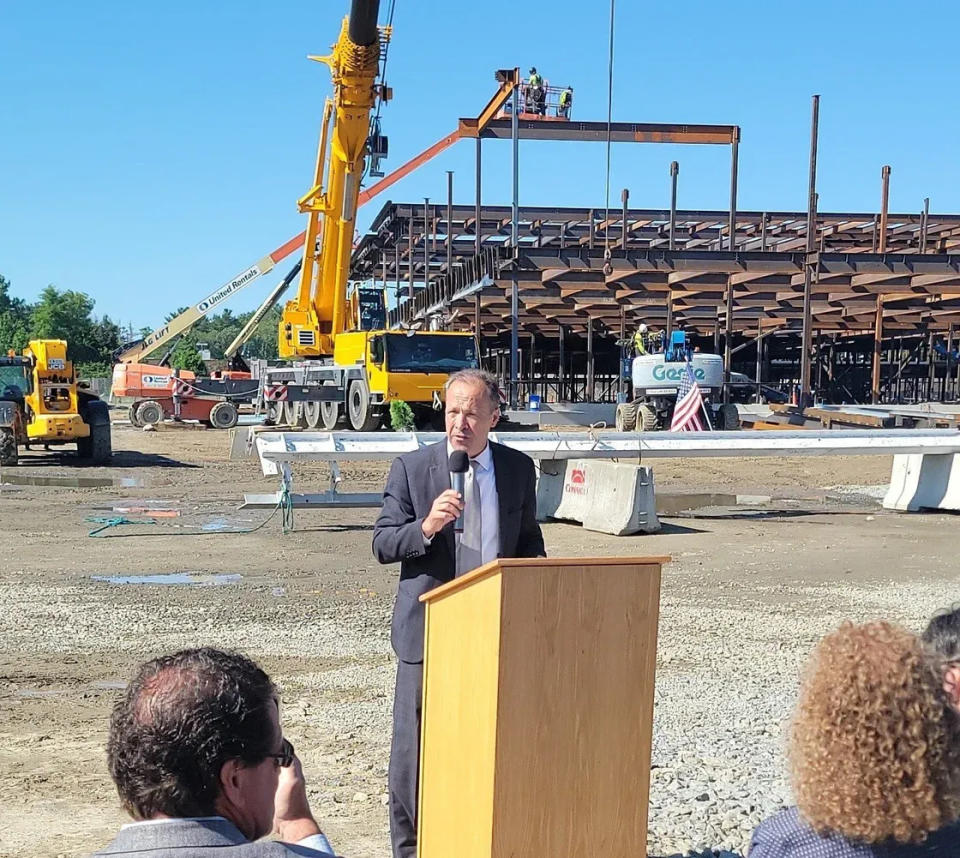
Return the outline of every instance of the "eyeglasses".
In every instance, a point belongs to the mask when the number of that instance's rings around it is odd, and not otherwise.
[[[272,758],[280,768],[286,768],[292,765],[295,755],[295,751],[291,742],[285,738],[282,741],[282,748],[280,754],[268,754],[267,757]]]

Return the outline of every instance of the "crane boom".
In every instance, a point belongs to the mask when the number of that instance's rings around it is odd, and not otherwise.
[[[295,298],[285,305],[279,331],[280,358],[315,358],[334,355],[334,338],[346,329],[345,297],[352,243],[372,111],[385,89],[376,85],[379,69],[380,31],[376,26],[380,0],[353,0],[350,15],[344,19],[339,37],[330,56],[310,57],[330,67],[334,90],[333,98],[327,100],[312,189],[300,201],[300,209],[309,214],[299,283]],[[329,142],[329,162],[324,186],[324,169]]]
[[[126,345],[116,356],[116,363],[134,363],[139,362],[152,352],[168,343],[188,329],[209,312],[220,307],[223,302],[247,286],[257,278],[273,269],[278,262],[287,256],[303,243],[304,232],[279,247],[188,308],[142,339]]]

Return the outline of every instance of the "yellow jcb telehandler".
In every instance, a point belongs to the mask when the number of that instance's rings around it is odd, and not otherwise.
[[[35,444],[52,445],[76,443],[79,458],[91,464],[101,465],[110,462],[112,451],[109,412],[106,403],[93,394],[79,389],[73,365],[67,358],[67,343],[61,340],[32,340],[20,356],[12,352],[0,357],[0,465],[11,466],[17,464],[19,447]]]

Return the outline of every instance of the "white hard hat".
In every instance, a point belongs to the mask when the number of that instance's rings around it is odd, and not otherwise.
[[[645,323],[640,323],[639,328],[640,333],[646,333],[648,329]]]

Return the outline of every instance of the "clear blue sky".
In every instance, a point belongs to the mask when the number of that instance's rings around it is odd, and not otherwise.
[[[327,52],[350,0],[106,2],[7,2],[0,3],[0,105],[0,272],[12,281],[14,294],[31,299],[49,283],[86,292],[96,299],[96,310],[124,324],[156,326],[170,309],[194,302],[304,227],[294,203],[310,184],[323,100],[330,90],[328,70],[304,57]],[[618,0],[614,110],[615,120],[741,124],[740,156],[741,209],[805,209],[811,94],[822,94],[818,186],[821,210],[874,210],[879,206],[880,167],[892,164],[891,209],[919,211],[926,195],[934,212],[960,212],[960,116],[955,103],[960,14],[950,1],[907,6],[890,2],[728,3],[654,3]],[[600,120],[606,117],[608,6],[606,0],[541,2],[397,0],[388,76],[396,97],[383,111],[392,169],[454,128],[459,115],[475,115],[494,89],[493,70],[535,64],[552,83],[576,87],[575,117]],[[668,206],[670,160],[680,161],[680,207],[726,208],[728,200],[729,153],[727,147],[614,146],[613,205],[626,185],[634,206]],[[604,205],[604,145],[530,142],[521,145],[521,201],[526,204]],[[359,227],[363,229],[386,200],[446,199],[445,170],[455,170],[456,202],[473,201],[473,144],[464,141],[360,211]],[[508,204],[510,196],[510,143],[485,144],[484,202]],[[269,275],[228,304],[236,312],[255,307],[279,276]]]

